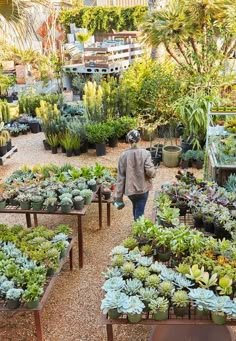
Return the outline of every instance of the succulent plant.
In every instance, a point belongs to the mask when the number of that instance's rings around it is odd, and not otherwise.
[[[152,254],[153,252],[152,246],[148,244],[144,244],[146,245],[142,245],[140,249],[140,251],[146,255],[147,256]]]
[[[152,257],[148,257],[142,256],[144,257],[139,257],[137,260],[137,264],[141,266],[149,267],[152,263],[153,262],[153,258]]]
[[[136,294],[140,290],[143,285],[141,281],[137,279],[127,279],[126,282],[124,290],[127,295],[132,295]]]
[[[31,198],[31,201],[35,203],[38,203],[43,201],[45,199],[41,196],[37,195],[33,195]]]
[[[72,198],[67,197],[64,197],[63,200],[62,198],[60,203],[63,207],[64,205],[66,206],[69,205],[67,206],[71,205],[72,207],[73,203],[71,199]]]
[[[123,245],[124,247],[130,249],[128,250],[133,250],[138,244],[136,239],[131,237],[128,237],[130,238],[126,238],[123,242]]]
[[[151,287],[156,288],[160,282],[161,281],[159,276],[155,274],[153,274],[149,276],[146,279],[145,284],[147,287]]]
[[[80,190],[78,189],[73,189],[71,192],[71,193],[73,197],[80,196]]]
[[[130,262],[125,262],[122,267],[121,269],[123,274],[127,276],[128,275],[132,275],[135,269],[135,267],[134,263]]]
[[[117,266],[120,267],[124,264],[125,260],[124,256],[122,254],[119,254],[115,255],[112,259],[112,265],[113,267]]]
[[[136,246],[136,248],[130,251],[127,255],[127,259],[131,261],[136,262],[137,260],[137,258],[141,257],[141,254],[138,248]]]
[[[213,291],[211,290],[200,288],[196,288],[198,289],[189,289],[189,293],[188,294],[189,298],[191,298],[199,310],[202,310],[207,309],[208,306],[211,300],[215,298],[215,295]]]
[[[186,274],[186,277],[193,280],[198,281],[200,280],[204,273],[204,267],[203,267],[200,269],[199,270],[198,264],[194,264],[189,270],[189,272],[190,273]]]
[[[91,180],[87,181],[87,184],[91,186],[97,185],[96,184],[96,180],[94,179],[89,179]]]
[[[159,274],[163,271],[162,270],[166,268],[167,267],[163,264],[156,261],[155,263],[151,264],[150,268],[149,268],[151,272],[154,272]]]
[[[8,290],[6,294],[6,299],[9,300],[15,300],[19,299],[24,291],[23,289],[19,288],[12,288]]]
[[[181,308],[184,308],[188,306],[189,302],[189,298],[187,292],[183,290],[177,290],[179,291],[175,291],[171,299],[173,306]]]
[[[174,280],[174,284],[176,285],[178,289],[188,288],[194,285],[194,283],[193,283],[189,280],[187,280],[184,276],[177,274],[176,273]]]
[[[114,247],[111,252],[111,255],[124,255],[128,253],[129,251],[129,249],[121,245]]]
[[[12,281],[7,280],[3,282],[2,281],[0,288],[0,292],[3,292],[1,293],[6,294],[8,290],[14,288],[14,282]]]
[[[167,297],[171,296],[175,290],[173,283],[169,281],[165,281],[161,282],[158,286],[158,290],[161,295]]]
[[[107,271],[102,273],[105,279],[108,279],[114,277],[119,277],[121,276],[121,272],[119,268],[117,267],[113,267],[111,268],[107,268]]]
[[[106,313],[111,309],[117,309],[118,312],[121,313],[127,310],[129,305],[129,298],[126,294],[119,291],[108,291],[105,296],[105,297],[102,301],[101,308],[104,314],[108,314]]]
[[[154,300],[151,300],[149,304],[148,303],[149,310],[150,308],[151,313],[157,313],[158,311],[163,312],[165,312],[169,307],[169,300],[164,297],[158,297]]]
[[[174,281],[176,274],[177,273],[173,270],[169,268],[165,267],[166,268],[163,268],[160,274],[160,278],[163,280],[168,281]]]
[[[92,196],[93,193],[94,192],[89,189],[83,189],[82,191],[81,189],[80,195],[85,198],[88,198]]]
[[[232,313],[233,305],[234,305],[232,300],[227,296],[216,296],[210,300],[207,307],[210,311],[231,315]]]
[[[57,204],[57,198],[55,197],[47,197],[44,202],[44,205],[47,206],[53,206]]]
[[[217,285],[217,279],[218,275],[219,274],[215,273],[210,277],[209,273],[208,272],[204,272],[203,274],[198,281],[198,283],[199,283],[201,287],[206,288],[211,288],[209,287]]]
[[[231,278],[227,276],[225,276],[219,279],[219,286],[217,286],[217,290],[218,290],[220,295],[231,295],[232,293],[232,282],[233,282]]]
[[[177,266],[179,267],[176,267],[176,270],[180,273],[185,275],[189,273],[189,265],[184,263],[182,263]]]
[[[72,199],[72,194],[70,193],[64,193],[60,195],[59,198],[61,201],[65,199]]]
[[[150,302],[151,300],[155,300],[158,296],[158,291],[155,289],[151,287],[144,287],[146,288],[141,288],[139,292],[140,297],[142,301],[146,302]]]
[[[138,296],[130,296],[128,300],[128,306],[125,312],[131,314],[141,314],[145,307],[144,303],[142,302]]]
[[[133,277],[138,279],[142,281],[145,281],[150,274],[149,270],[146,267],[140,266],[136,268],[133,273]]]
[[[73,198],[74,202],[80,202],[84,200],[84,198],[82,196],[78,195]]]
[[[122,290],[125,286],[125,282],[122,277],[118,276],[120,277],[113,277],[105,281],[104,286],[103,284],[102,289],[106,291],[107,292],[113,290]]]

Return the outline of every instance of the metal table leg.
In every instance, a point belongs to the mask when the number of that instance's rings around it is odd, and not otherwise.
[[[42,326],[41,315],[41,311],[37,310],[35,310],[34,313],[36,327],[37,339],[39,341],[43,341],[44,339]]]
[[[26,215],[26,220],[27,226],[28,228],[32,227],[31,220],[31,218],[30,213],[25,213]]]
[[[113,329],[111,324],[107,324],[106,326],[107,334],[107,340],[109,341],[113,341]]]
[[[102,192],[101,187],[99,187],[98,191],[97,195],[98,193],[98,198],[99,214],[99,228],[102,228]]]
[[[82,222],[82,216],[80,215],[78,215],[78,248],[79,264],[79,268],[82,268],[83,266],[83,239]]]
[[[37,225],[38,227],[38,222],[37,215],[35,212],[33,215],[34,223],[35,228]]]
[[[111,204],[109,201],[107,204],[107,226],[110,227],[111,225]]]
[[[73,269],[73,249],[72,247],[69,253],[70,268],[71,272]]]

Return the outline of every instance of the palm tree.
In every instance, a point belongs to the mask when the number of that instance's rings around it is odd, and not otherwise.
[[[83,50],[82,57],[82,63],[84,63],[84,54],[85,56],[84,49],[84,44],[90,39],[91,35],[89,32],[77,32],[76,34],[76,38],[82,45]]]
[[[41,5],[47,5],[47,0],[35,0],[31,1],[19,0],[3,0],[0,4],[0,35],[3,39],[6,34],[11,34],[16,36],[19,41],[18,42],[24,45],[24,37],[26,33],[30,34],[34,33],[33,23],[30,19],[31,15],[30,11],[34,6]]]
[[[236,12],[236,4],[235,0],[217,0],[171,0],[165,8],[150,13],[142,26],[144,42],[153,47],[158,47],[160,44],[164,44],[166,51],[175,61],[179,65],[191,74],[204,74],[212,72],[216,73],[223,64],[226,59],[230,56],[236,47],[236,26],[235,22]]]

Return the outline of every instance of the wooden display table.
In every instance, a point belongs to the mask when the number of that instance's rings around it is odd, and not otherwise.
[[[37,215],[61,215],[61,216],[65,215],[76,216],[77,218],[77,226],[78,234],[77,232],[78,242],[78,251],[79,267],[82,268],[83,266],[83,223],[82,219],[86,214],[87,210],[89,209],[90,205],[85,205],[83,209],[78,211],[76,210],[72,210],[68,213],[64,213],[59,210],[53,212],[49,212],[45,209],[39,210],[41,211],[36,211],[32,209],[28,210],[24,210],[19,207],[12,206],[8,206],[4,209],[0,209],[0,213],[15,214],[25,214],[27,227],[32,227],[31,214],[33,214],[34,226],[38,226],[38,222]],[[98,186],[97,192],[93,194],[92,203],[98,204],[99,218],[99,228],[102,228],[102,213],[103,215],[102,205],[103,203],[107,204],[107,226],[110,226],[111,222],[111,213],[110,215],[111,208],[111,204],[112,200],[104,200],[102,197],[101,186]]]
[[[71,272],[73,269],[73,245],[74,241],[73,239],[69,239],[70,244],[69,245],[67,249],[66,256],[62,259],[61,259],[59,267],[53,276],[48,278],[49,280],[39,303],[39,304],[38,308],[31,309],[25,308],[27,307],[21,306],[16,309],[9,309],[2,305],[0,305],[0,311],[2,311],[7,312],[5,311],[14,312],[23,312],[21,311],[29,312],[33,312],[34,314],[36,328],[37,338],[38,341],[42,341],[44,340],[42,323],[41,317],[42,311],[49,295],[54,284],[57,279],[57,277],[66,261],[68,256],[69,256],[69,260],[70,268]]]

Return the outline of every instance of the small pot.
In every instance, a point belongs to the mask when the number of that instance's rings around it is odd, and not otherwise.
[[[73,154],[73,150],[72,149],[68,149],[67,151],[66,149],[66,156],[68,157],[72,157]]]
[[[193,216],[194,223],[194,227],[197,228],[202,228],[203,226],[203,222],[202,218],[194,218]]]
[[[73,153],[75,156],[79,156],[81,153],[80,149],[73,149]]]
[[[84,206],[84,200],[80,200],[82,201],[74,201],[74,209],[77,210],[82,210]]]
[[[92,196],[88,197],[85,197],[84,200],[84,204],[86,205],[90,205],[92,200]]]
[[[202,169],[203,167],[204,161],[200,160],[196,160],[198,161],[195,161],[195,167],[198,169]]]
[[[55,205],[50,205],[46,207],[47,211],[53,213],[57,210],[57,206]]]
[[[188,168],[189,166],[189,160],[182,160],[181,158],[181,168],[184,169]]]
[[[88,151],[88,143],[86,140],[82,145],[81,143],[80,149],[81,153],[87,153]]]
[[[182,317],[188,314],[188,308],[186,307],[174,307],[174,312],[176,316]]]
[[[27,309],[37,309],[39,305],[39,299],[32,301],[30,301],[26,302],[25,305]]]
[[[169,250],[165,251],[161,251],[158,247],[156,250],[156,255],[159,261],[160,260],[162,262],[166,262],[170,260],[171,255],[171,251]]]
[[[51,150],[51,146],[50,145],[47,141],[47,140],[44,139],[43,142],[45,151],[46,150]]]
[[[103,195],[105,200],[109,200],[111,197],[111,192],[106,193],[108,192],[103,192]]]
[[[47,275],[46,273],[47,277],[50,277],[54,275],[56,271],[55,269],[51,268],[50,267],[47,271]]]
[[[6,308],[7,307],[9,309],[16,309],[20,306],[20,302],[17,298],[17,300],[7,300]]]
[[[30,208],[30,201],[23,201],[25,202],[20,202],[20,206],[22,210],[29,210]]]
[[[161,155],[157,154],[154,155],[156,156],[152,156],[152,159],[154,166],[159,166],[160,164],[161,159],[162,159]]]
[[[140,322],[142,318],[142,314],[131,314],[129,313],[127,314],[128,320],[130,323],[136,323]]]
[[[40,126],[39,122],[29,122],[30,129],[31,133],[39,133],[40,131]]]
[[[196,309],[196,315],[200,317],[203,317],[208,315],[208,310],[205,309],[201,310],[197,308]]]
[[[31,206],[33,210],[38,211],[42,210],[43,205],[43,201],[39,202],[31,202]]]
[[[97,188],[97,184],[93,185],[88,185],[88,188],[94,192],[96,192]]]
[[[203,220],[203,224],[205,231],[210,233],[214,233],[214,223],[212,222],[207,222]]]
[[[112,319],[116,319],[122,314],[118,312],[117,309],[113,308],[115,309],[110,309],[108,312],[108,316]]]
[[[72,205],[61,205],[61,212],[65,213],[69,213],[71,211],[72,207]]]
[[[163,312],[161,311],[159,311],[155,313],[153,313],[153,318],[154,320],[158,320],[159,321],[168,319],[168,308],[167,310]]]
[[[224,325],[226,322],[226,316],[227,315],[216,312],[211,311],[211,315],[212,321],[216,324],[220,325]]]
[[[60,259],[62,259],[66,257],[67,250],[65,247],[62,251],[61,249],[60,255]]]

